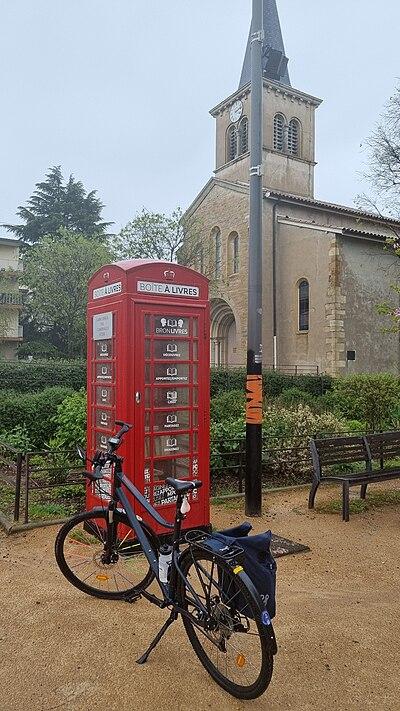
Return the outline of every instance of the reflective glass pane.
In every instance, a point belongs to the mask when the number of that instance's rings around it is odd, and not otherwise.
[[[96,380],[105,381],[110,381],[114,379],[114,367],[113,363],[97,363],[95,369]]]
[[[176,382],[187,383],[189,380],[189,364],[181,364],[179,362],[175,363],[155,364],[155,382]]]
[[[151,444],[150,437],[148,436],[146,437],[145,438],[145,456],[146,458],[151,456]]]
[[[197,341],[193,341],[193,345],[192,349],[193,355],[193,360],[196,361],[198,360],[198,343]]]
[[[108,437],[110,436],[103,433],[97,432],[95,434],[95,445],[94,445],[96,450],[100,449],[102,450],[106,450],[108,445]]]
[[[192,321],[192,336],[194,337],[198,337],[198,318],[193,318]]]
[[[154,315],[154,335],[175,336],[189,336],[189,319],[177,316],[165,315]]]
[[[145,389],[145,407],[148,408],[150,407],[151,401],[151,389],[147,387]]]
[[[154,422],[153,429],[156,431],[175,431],[189,428],[189,422],[190,414],[188,410],[178,411],[171,412],[154,412]]]
[[[151,343],[149,339],[145,339],[145,359],[148,360],[150,359],[151,355]]]
[[[144,331],[145,335],[150,335],[151,333],[151,316],[147,314],[146,314],[144,318]]]
[[[189,435],[178,435],[174,433],[171,433],[166,436],[155,436],[153,440],[154,456],[164,456],[182,454],[188,454],[190,447]]]
[[[162,340],[154,339],[154,358],[159,359],[167,358],[173,360],[189,360],[189,341],[183,341],[167,339]]]
[[[145,382],[146,384],[150,384],[151,382],[151,366],[148,364],[146,364],[145,367]]]
[[[95,415],[95,419],[96,427],[100,427],[103,429],[112,430],[114,427],[114,413],[109,410],[104,410],[96,409]]]
[[[150,412],[145,412],[145,431],[148,432],[150,431],[151,423],[151,416]]]
[[[189,388],[177,387],[175,388],[171,387],[167,388],[163,387],[154,388],[154,406],[157,407],[180,406],[189,404]]]
[[[189,478],[190,470],[189,465],[191,461],[187,458],[179,458],[177,459],[154,460],[154,464],[153,477],[154,481],[164,480],[168,477],[179,478]]]
[[[192,368],[192,382],[195,384],[199,383],[198,382],[198,367],[197,365],[193,365]]]
[[[105,386],[96,386],[96,404],[101,405],[114,405],[114,388]]]
[[[112,339],[108,339],[106,340],[102,340],[96,341],[96,359],[108,358],[112,358],[113,353],[112,344]]]
[[[198,411],[196,408],[192,413],[192,427],[194,428],[198,427]]]

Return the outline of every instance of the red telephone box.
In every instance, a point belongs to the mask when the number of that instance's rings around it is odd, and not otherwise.
[[[88,336],[88,420],[87,443],[89,457],[97,449],[106,449],[108,437],[116,431],[115,420],[122,420],[134,424],[134,429],[125,436],[121,452],[124,459],[124,471],[152,505],[168,520],[173,520],[175,495],[173,490],[164,483],[167,477],[201,479],[204,486],[190,494],[191,511],[186,522],[187,527],[209,527],[209,364],[210,342],[208,280],[201,274],[179,265],[149,260],[131,260],[104,266],[94,274],[89,283],[87,332]],[[87,486],[87,508],[101,504],[101,499],[91,483]],[[148,516],[140,506],[130,498],[136,512],[148,521]],[[161,533],[166,533],[151,520],[150,524]]]

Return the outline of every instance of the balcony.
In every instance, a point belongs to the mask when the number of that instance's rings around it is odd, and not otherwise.
[[[12,293],[0,292],[0,305],[22,306],[24,302],[24,298],[23,294],[19,293]]]

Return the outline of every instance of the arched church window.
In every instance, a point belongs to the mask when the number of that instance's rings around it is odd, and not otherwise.
[[[217,280],[220,277],[221,273],[222,256],[221,239],[221,234],[220,229],[217,227],[212,230],[212,238],[214,241],[214,252],[215,256],[214,263],[214,276]]]
[[[227,135],[227,162],[231,161],[237,157],[238,147],[238,134],[236,126],[233,124],[228,128]]]
[[[310,302],[309,294],[310,290],[308,280],[302,279],[298,285],[298,330],[303,332],[309,330],[309,324]]]
[[[229,236],[228,240],[229,252],[229,260],[228,269],[230,274],[235,274],[239,272],[239,236],[237,232],[232,232]]]
[[[279,113],[274,116],[273,135],[273,146],[275,150],[282,151],[284,150],[284,135],[286,120],[283,114]]]
[[[288,152],[293,155],[298,156],[300,151],[300,123],[298,119],[294,118],[289,122],[288,131]]]
[[[241,155],[245,153],[249,150],[248,145],[248,119],[246,116],[241,119],[239,126],[239,154]]]

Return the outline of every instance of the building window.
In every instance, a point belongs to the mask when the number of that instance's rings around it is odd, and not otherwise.
[[[284,136],[286,120],[283,114],[279,113],[275,115],[274,119],[273,146],[275,150],[280,151],[284,151]]]
[[[309,330],[309,284],[307,280],[304,279],[299,282],[298,289],[298,327],[299,331],[303,332]]]
[[[227,162],[231,161],[237,157],[238,147],[238,136],[236,126],[232,124],[228,129],[227,134]]]
[[[300,123],[297,118],[293,118],[289,123],[288,130],[288,152],[294,156],[298,156],[300,151]]]
[[[222,253],[221,246],[221,233],[219,227],[213,229],[212,233],[212,237],[214,241],[215,256],[214,267],[214,276],[216,279],[220,278],[221,274]]]
[[[239,236],[237,232],[233,232],[229,234],[228,243],[228,274],[237,274],[239,271]]]
[[[241,156],[243,154],[249,151],[248,144],[248,117],[243,117],[239,125],[239,152]]]
[[[199,261],[198,259],[199,265],[199,269],[200,273],[204,274],[204,251],[202,246],[201,245],[199,252]]]

